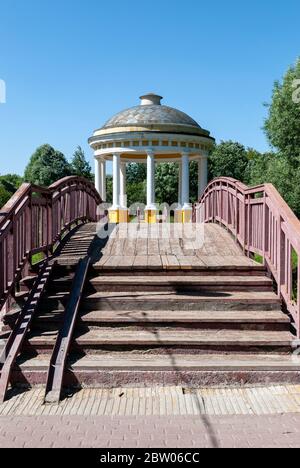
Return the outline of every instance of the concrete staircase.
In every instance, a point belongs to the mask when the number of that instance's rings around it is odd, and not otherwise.
[[[273,283],[266,275],[262,266],[253,266],[218,268],[208,268],[200,272],[192,269],[167,271],[161,270],[106,270],[95,265],[87,283],[79,314],[65,378],[65,385],[102,386],[166,384],[185,385],[207,385],[259,383],[299,382],[299,369],[291,358],[291,346],[294,338],[290,331],[290,320],[281,310],[281,302],[273,291]],[[48,294],[44,299],[14,373],[14,380],[23,383],[45,383],[51,354],[72,283],[73,270],[71,266],[58,266]]]

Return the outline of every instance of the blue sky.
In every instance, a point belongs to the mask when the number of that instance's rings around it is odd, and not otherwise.
[[[266,114],[263,103],[270,100],[274,80],[281,78],[287,68],[300,54],[299,1],[276,2],[267,0],[237,1],[165,0],[146,2],[139,1],[63,0],[0,0],[0,79],[5,80],[7,87],[7,103],[0,106],[0,173],[15,172],[22,174],[29,157],[40,144],[47,143],[62,151],[69,158],[77,145],[81,145],[92,163],[92,155],[87,144],[87,138],[111,116],[122,109],[136,105],[140,95],[150,91],[157,92],[165,97],[164,103],[187,112],[219,140],[232,139],[262,151],[269,149],[261,127]]]

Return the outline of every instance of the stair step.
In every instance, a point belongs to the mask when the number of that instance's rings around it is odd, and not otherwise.
[[[120,257],[120,265],[104,265],[100,262],[94,264],[93,267],[94,271],[103,273],[106,275],[116,275],[123,276],[134,275],[138,276],[143,275],[187,275],[192,276],[201,273],[208,275],[259,275],[266,276],[266,269],[264,266],[257,264],[250,265],[247,263],[239,265],[226,264],[222,265],[217,264],[211,265],[206,265],[194,263],[192,266],[185,265],[181,266],[172,266],[172,268],[163,267],[160,263],[155,264],[150,260],[147,265],[138,266],[133,264],[129,267],[125,265],[122,267],[122,257]]]
[[[90,285],[97,291],[133,291],[165,289],[171,290],[196,290],[200,289],[227,290],[272,290],[273,286],[272,280],[266,277],[260,276],[217,276],[213,275],[209,276],[204,275],[202,276],[164,276],[163,279],[160,275],[154,276],[116,276],[111,277],[109,276],[99,276],[90,280]]]
[[[290,324],[290,318],[280,311],[249,311],[245,310],[203,311],[194,311],[178,310],[174,311],[166,310],[148,311],[144,312],[137,310],[129,311],[96,310],[88,312],[81,312],[79,320],[84,323],[95,323],[99,324],[112,323],[160,323],[189,323],[193,324],[198,323],[229,323],[272,324],[276,323],[283,324]],[[43,314],[37,316],[35,321],[55,321],[60,320],[63,312],[58,310],[51,313]]]
[[[149,330],[145,329],[137,331],[136,329],[120,328],[101,328],[89,330],[85,333],[78,336],[79,329],[74,339],[77,346],[82,347],[121,346],[155,346],[159,347],[174,346],[181,346],[238,347],[291,347],[293,339],[293,335],[288,332],[241,330],[175,330],[171,328],[155,328],[153,327]],[[40,334],[36,336],[32,335],[28,341],[31,346],[39,346],[52,347],[56,338],[56,333],[50,332]]]
[[[300,363],[295,361],[291,356],[272,354],[250,354],[245,355],[235,353],[227,354],[205,354],[197,355],[189,354],[181,355],[167,354],[163,355],[143,354],[128,352],[109,352],[101,354],[90,354],[83,356],[73,355],[67,364],[64,380],[66,386],[80,386],[98,388],[114,388],[122,386],[129,386],[140,387],[158,385],[180,385],[184,388],[206,386],[258,384],[263,384],[298,383],[300,375]],[[34,385],[45,385],[51,356],[46,354],[28,359],[24,358],[15,367],[12,377],[13,381]]]
[[[96,354],[90,354],[82,356],[74,354],[67,364],[69,368],[76,369],[118,370],[186,370],[190,369],[207,370],[242,371],[246,370],[259,371],[267,370],[278,371],[285,371],[294,369],[300,373],[300,356],[297,360],[292,357],[287,355],[265,354],[247,354],[231,353],[230,355],[222,354],[205,354],[197,355],[193,354],[175,355],[160,355],[144,354],[128,352],[109,352],[102,355]],[[44,354],[33,358],[22,359],[22,362],[18,362],[18,367],[25,369],[47,368],[50,361],[50,355]]]
[[[238,310],[269,310],[271,309],[280,310],[281,303],[279,298],[272,292],[255,292],[251,291],[243,292],[219,292],[211,293],[207,291],[190,294],[179,294],[167,292],[157,292],[98,292],[84,297],[82,303],[83,310],[106,310],[110,309],[115,310],[159,310],[223,310],[227,309]]]
[[[275,346],[289,346],[294,337],[288,332],[269,332],[220,330],[219,333],[215,330],[178,330],[163,328],[139,331],[138,334],[135,330],[107,328],[107,329],[90,330],[84,335],[75,338],[78,344],[93,344],[99,342],[105,345],[111,344],[122,345],[129,343],[141,345],[157,345],[161,344],[166,345],[200,345],[205,344],[226,346],[231,345],[237,346],[239,344],[250,346],[256,345]]]

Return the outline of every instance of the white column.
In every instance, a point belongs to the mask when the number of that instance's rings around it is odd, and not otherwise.
[[[198,194],[199,200],[201,197],[204,192],[208,182],[208,160],[206,155],[203,155],[199,161],[198,164]]]
[[[182,164],[180,160],[179,163],[179,176],[178,193],[178,205],[182,206]]]
[[[125,164],[124,162],[120,164],[120,204],[121,208],[125,208],[127,207],[126,192],[126,162]]]
[[[118,209],[120,205],[119,195],[120,193],[120,155],[118,154],[114,154],[113,157],[113,205],[112,209]]]
[[[102,183],[101,177],[102,173],[101,166],[101,160],[95,158],[95,187],[102,199],[102,186],[101,181]]]
[[[149,210],[154,209],[156,209],[155,204],[155,157],[153,152],[149,151],[147,154],[147,207],[145,207]]]
[[[106,161],[104,160],[102,160],[101,169],[101,184],[102,188],[101,197],[103,201],[106,201]]]
[[[189,196],[190,192],[189,187],[189,153],[182,153],[182,201],[183,209],[190,209]]]

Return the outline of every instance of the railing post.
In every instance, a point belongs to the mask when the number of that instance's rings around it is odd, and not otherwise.
[[[230,210],[229,203],[230,205],[229,198],[229,186],[228,181],[226,185],[227,187],[227,198],[226,196],[227,202],[227,231],[229,231],[229,222],[230,214]]]
[[[242,230],[243,248],[244,255],[246,251],[246,215],[247,217],[246,208],[246,203],[247,197],[244,193],[243,196],[243,223]]]
[[[235,214],[234,212],[235,218],[235,239],[237,243],[238,237],[238,203],[237,188],[235,188]]]
[[[253,222],[252,216],[251,199],[251,195],[248,195],[247,206],[247,242],[246,240],[247,248],[247,254],[249,258],[250,256],[250,249],[251,245],[250,238],[251,238],[250,231],[250,226],[252,226],[252,220]]]
[[[52,196],[51,198],[47,200],[47,256],[50,256],[52,253],[52,225],[53,221],[52,202]]]
[[[298,255],[297,272],[297,313],[296,322],[297,338],[299,341],[300,337],[300,255]]]
[[[297,322],[296,326],[297,332],[297,339],[300,340],[300,255],[298,255],[298,262],[297,267],[298,265],[297,274]]]
[[[263,223],[262,234],[262,238],[263,246],[262,244],[263,258],[263,263],[265,267],[266,265],[266,207],[266,194],[264,190],[263,203]]]
[[[285,245],[283,232],[281,226],[282,220],[280,216],[279,215],[278,222],[278,231],[277,242],[278,264],[277,285],[278,289],[277,293],[280,298],[281,296],[281,289],[284,282],[285,261],[285,256],[286,254],[285,249]]]

